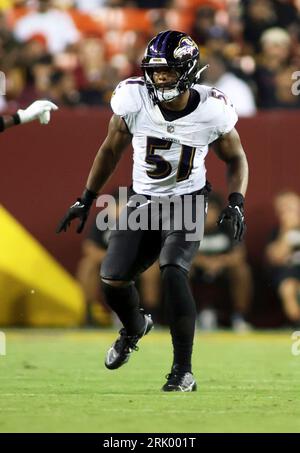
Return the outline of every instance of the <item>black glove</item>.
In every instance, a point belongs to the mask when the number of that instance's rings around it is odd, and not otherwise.
[[[238,193],[233,193],[229,195],[229,205],[223,209],[217,223],[220,228],[230,232],[231,235],[235,240],[242,241],[243,238],[246,231],[246,225],[244,219],[244,198],[242,194]]]
[[[81,198],[78,198],[76,202],[71,206],[66,214],[60,222],[56,231],[56,233],[60,233],[62,231],[67,231],[67,229],[71,224],[72,220],[77,219],[75,218],[81,219],[76,231],[77,233],[81,233],[84,227],[86,221],[88,217],[90,208],[91,208],[93,202],[97,195],[93,192],[92,192],[87,189],[85,189],[83,193]]]

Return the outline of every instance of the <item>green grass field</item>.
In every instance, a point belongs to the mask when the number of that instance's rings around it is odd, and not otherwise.
[[[167,332],[154,332],[140,342],[140,351],[134,353],[128,364],[116,371],[107,371],[102,362],[106,350],[117,334],[112,332],[80,331],[7,330],[7,356],[0,356],[0,432],[128,432],[132,433],[189,432],[300,432],[300,356],[291,355],[291,333],[256,333],[240,336],[229,333],[197,334],[194,354],[194,370],[198,383],[198,392],[189,394],[163,393],[160,389],[169,370],[171,354],[170,340]]]

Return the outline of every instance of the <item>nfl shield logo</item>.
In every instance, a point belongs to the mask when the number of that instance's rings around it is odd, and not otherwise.
[[[174,132],[174,126],[172,125],[168,125],[167,128],[167,132],[172,133]]]

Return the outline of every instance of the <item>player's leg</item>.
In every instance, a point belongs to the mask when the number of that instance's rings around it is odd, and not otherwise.
[[[192,374],[192,355],[196,318],[196,305],[191,290],[188,278],[188,273],[191,267],[192,261],[198,250],[203,233],[203,226],[205,215],[205,205],[203,197],[199,208],[196,203],[197,199],[193,197],[193,205],[195,213],[197,206],[197,214],[194,218],[195,224],[195,231],[199,231],[198,237],[193,240],[188,236],[184,224],[181,231],[176,230],[163,233],[163,244],[160,256],[160,264],[162,275],[162,279],[163,293],[168,316],[173,346],[173,362],[171,372],[168,377],[167,383],[162,388],[163,391],[192,391],[196,390],[196,383]]]
[[[101,268],[102,287],[107,303],[118,316],[124,327],[120,332],[120,336],[107,353],[105,364],[110,369],[114,369],[119,367],[128,361],[131,352],[136,349],[136,345],[139,339],[150,331],[153,326],[153,323],[150,316],[144,314],[140,307],[139,299],[139,295],[133,280],[140,272],[152,264],[158,256],[160,244],[155,247],[147,237],[151,232],[138,230],[138,231],[125,230],[127,231],[116,231],[112,232],[109,242],[108,251]]]
[[[139,282],[139,287],[143,305],[145,308],[145,310],[150,310],[155,322],[158,317],[160,312],[161,290],[161,278],[159,265],[158,261],[148,268],[141,276]]]
[[[107,304],[118,316],[129,335],[133,335],[140,331],[144,323],[144,319],[140,312],[139,296],[133,280],[134,276],[134,265],[138,251],[138,246],[140,242],[140,232],[123,231],[112,231],[106,256],[103,261],[101,268],[101,284],[103,293]]]
[[[196,315],[196,305],[191,290],[188,278],[188,270],[185,265],[183,268],[178,252],[183,241],[171,237],[163,247],[160,262],[161,262],[162,284],[163,293],[172,340],[173,348],[173,358],[172,369],[167,383],[163,388],[164,391],[191,391],[196,390],[196,383],[192,375],[192,354],[195,329]],[[189,246],[192,256],[193,250],[199,247],[195,244]],[[171,239],[175,239],[173,243],[169,243]],[[175,253],[177,248],[177,255]]]
[[[118,368],[127,362],[131,352],[135,349],[138,339],[145,334],[151,320],[140,311],[139,296],[133,280],[134,274],[134,263],[135,263],[142,232],[138,231],[134,232],[128,230],[126,231],[112,231],[110,239],[107,254],[102,264],[101,269],[102,290],[107,304],[117,315],[124,327],[119,331],[120,335],[109,349],[106,355],[105,364],[107,368],[112,369]]]
[[[154,244],[152,232],[139,230],[135,231],[127,230],[124,231],[113,231],[110,237],[109,244],[106,256],[103,261],[101,268],[101,273],[102,287],[107,303],[118,316],[129,334],[135,334],[140,331],[143,324],[143,317],[140,312],[140,308],[139,295],[135,285],[134,280],[138,274],[142,272],[152,264],[158,256],[160,248],[159,236]]]

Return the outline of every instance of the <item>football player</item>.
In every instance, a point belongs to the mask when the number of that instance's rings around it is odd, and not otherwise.
[[[6,129],[15,126],[36,120],[38,119],[41,124],[48,124],[50,120],[50,112],[58,109],[58,107],[53,103],[47,100],[38,100],[34,102],[24,110],[20,109],[13,115],[8,115],[0,116],[0,132],[2,132]]]
[[[248,169],[247,160],[235,127],[237,116],[234,108],[227,97],[216,89],[199,84],[199,49],[189,36],[181,32],[169,30],[160,33],[151,40],[147,47],[142,63],[144,77],[126,79],[119,84],[111,100],[113,114],[109,124],[107,137],[101,146],[93,164],[82,196],[70,208],[60,223],[57,231],[66,231],[72,220],[78,218],[80,222],[77,231],[82,231],[93,201],[115,168],[126,146],[132,142],[134,152],[133,180],[132,193],[143,195],[149,198],[154,195],[166,197],[190,195],[194,201],[197,195],[207,195],[209,185],[206,180],[205,158],[210,144],[214,143],[216,154],[227,164],[229,184],[229,203],[222,213],[219,221],[221,225],[230,224],[235,239],[242,240],[245,228],[243,208],[248,179]],[[193,259],[199,247],[199,240],[187,240],[185,227],[178,231],[171,226],[169,230],[149,231],[116,230],[111,233],[107,253],[101,268],[102,287],[108,304],[117,314],[123,325],[118,338],[107,352],[105,364],[108,369],[116,369],[127,362],[133,350],[137,350],[137,342],[153,328],[153,321],[139,308],[139,296],[133,282],[137,274],[145,270],[159,257],[164,297],[168,312],[173,348],[173,363],[162,390],[188,392],[196,390],[197,386],[192,370],[191,361],[195,326],[196,310],[188,280],[188,273]],[[197,222],[204,223],[205,209],[197,213]],[[139,208],[130,206],[127,212]]]

